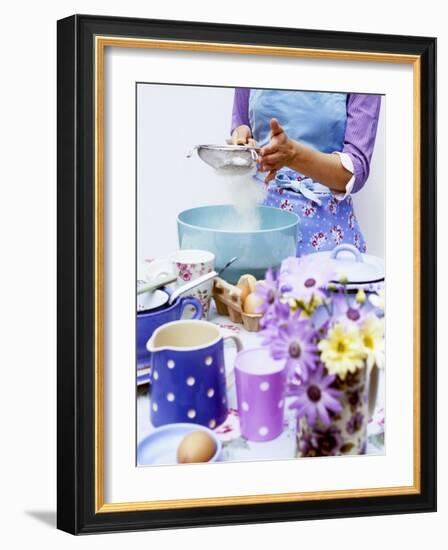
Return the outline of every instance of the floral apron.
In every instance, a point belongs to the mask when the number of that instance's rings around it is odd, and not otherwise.
[[[339,93],[307,92],[295,92],[272,90],[251,90],[249,98],[249,118],[254,138],[260,146],[266,145],[270,138],[270,120],[275,116],[289,137],[317,150],[327,153],[342,151],[345,135],[347,94]],[[299,256],[319,251],[330,250],[342,242],[354,244],[360,251],[366,252],[366,245],[353,209],[353,202],[350,196],[340,200],[326,187],[308,177],[287,168],[282,168],[269,188],[264,204],[270,206],[295,212],[300,218],[296,255]],[[257,173],[255,177],[262,184],[265,174]]]

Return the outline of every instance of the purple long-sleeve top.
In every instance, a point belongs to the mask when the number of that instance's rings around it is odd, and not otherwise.
[[[371,158],[373,154],[381,102],[381,96],[377,95],[357,94],[347,94],[347,118],[343,148],[341,152],[346,154],[350,157],[353,167],[354,181],[351,192],[357,192],[363,187],[369,175]],[[243,124],[250,127],[249,112],[249,102],[250,88],[236,88],[234,98],[232,117],[231,131]]]

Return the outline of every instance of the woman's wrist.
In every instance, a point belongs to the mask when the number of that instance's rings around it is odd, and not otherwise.
[[[292,139],[288,139],[287,147],[288,151],[288,156],[287,154],[288,159],[286,165],[289,169],[297,169],[298,166],[300,166],[301,158],[303,152],[302,147],[300,143]]]

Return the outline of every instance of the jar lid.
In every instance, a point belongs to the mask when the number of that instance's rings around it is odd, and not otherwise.
[[[365,285],[384,281],[385,273],[384,263],[383,259],[373,255],[362,253],[353,245],[345,243],[336,246],[332,251],[318,252],[312,255],[321,261],[328,262],[336,273],[334,282],[339,282],[342,278],[346,279],[348,284],[353,285]]]

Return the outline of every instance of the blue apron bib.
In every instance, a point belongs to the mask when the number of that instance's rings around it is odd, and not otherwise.
[[[249,97],[249,118],[253,136],[261,147],[269,142],[271,134],[270,123],[271,118],[276,118],[289,137],[321,152],[330,153],[343,150],[347,116],[346,108],[347,93],[305,92],[251,89]],[[338,201],[327,187],[293,170],[283,168],[278,171],[274,184],[269,185],[268,194],[263,204],[295,212],[300,217],[300,233],[297,246],[297,256],[323,250],[330,250],[342,242],[350,242],[364,252],[366,245],[355,216],[351,197]],[[264,175],[258,173],[255,177],[260,181],[264,181]]]

